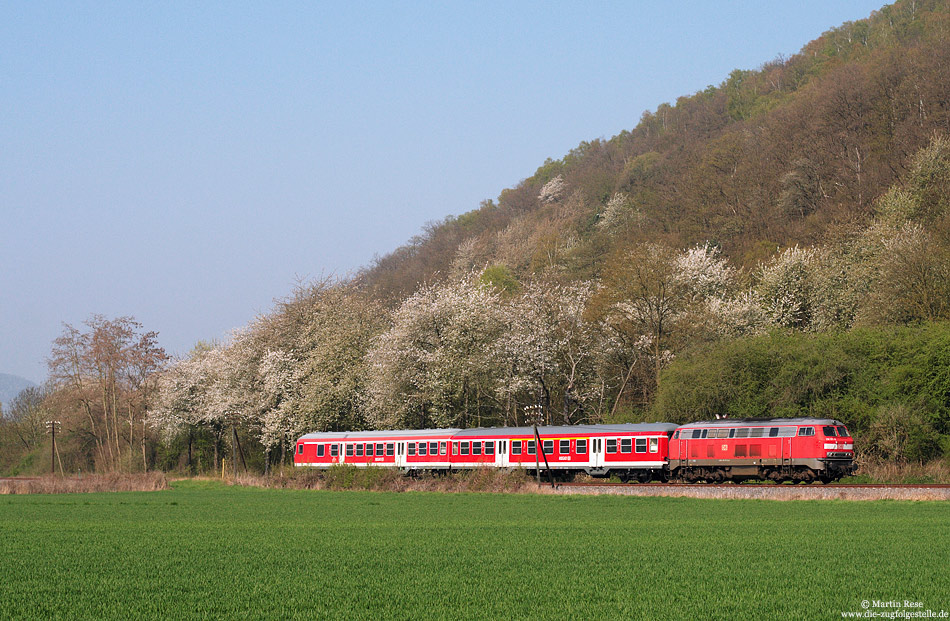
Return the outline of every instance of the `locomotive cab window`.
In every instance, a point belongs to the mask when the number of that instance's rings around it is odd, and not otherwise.
[[[778,436],[779,428],[777,427],[770,427],[768,436],[771,437],[776,437]]]
[[[699,429],[695,429],[693,430],[692,431],[692,438],[695,439],[701,438],[704,430]]]
[[[559,454],[565,455],[570,453],[570,440],[559,440]]]
[[[825,436],[832,437],[836,436],[836,432],[835,427],[831,426],[824,426],[823,428],[823,432]]]
[[[837,427],[838,435],[841,437],[850,437],[850,435],[845,426],[839,426]]]
[[[801,436],[815,436],[815,431],[814,427],[800,427],[798,435]]]
[[[580,439],[576,441],[576,452],[579,454],[587,454],[587,439]]]
[[[303,453],[303,449],[304,445],[301,443],[302,444],[298,444],[298,448],[297,453],[298,455],[302,455]]]

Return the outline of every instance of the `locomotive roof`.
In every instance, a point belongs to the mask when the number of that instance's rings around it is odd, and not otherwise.
[[[436,429],[355,431],[347,432],[327,432],[311,433],[300,436],[300,440],[328,439],[333,440],[441,436],[470,437],[503,437],[523,435],[533,435],[533,427],[492,427],[463,429],[452,428]],[[538,426],[539,433],[546,435],[576,435],[580,433],[635,433],[639,432],[672,433],[678,426],[671,423],[628,423],[620,424]]]
[[[819,418],[800,417],[798,418],[752,418],[732,419],[728,418],[695,422],[682,425],[681,428],[709,427],[765,426],[793,425],[843,425],[843,423],[835,419]]]

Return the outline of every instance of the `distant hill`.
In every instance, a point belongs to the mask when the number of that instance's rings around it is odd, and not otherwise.
[[[660,243],[681,248],[710,241],[735,263],[751,269],[782,247],[819,244],[827,236],[863,224],[873,213],[874,202],[908,172],[913,155],[950,126],[950,3],[945,0],[899,0],[864,19],[832,28],[792,56],[769,60],[756,70],[735,70],[719,84],[644,113],[636,126],[609,139],[584,142],[561,159],[545,161],[533,175],[472,211],[427,225],[421,234],[364,269],[358,280],[383,300],[399,303],[421,284],[492,264],[505,265],[518,280],[553,269],[568,279],[599,278],[605,268],[642,243]]]
[[[5,411],[16,396],[23,390],[30,387],[37,386],[34,382],[15,375],[0,373],[0,401]]]

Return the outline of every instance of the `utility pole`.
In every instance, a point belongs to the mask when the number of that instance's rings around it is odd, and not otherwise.
[[[61,421],[47,420],[45,422],[47,430],[51,435],[52,440],[51,451],[51,475],[55,475],[55,462],[57,453],[56,444],[56,429],[61,426]]]

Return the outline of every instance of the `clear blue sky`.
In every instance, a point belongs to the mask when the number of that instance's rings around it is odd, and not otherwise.
[[[596,2],[257,2],[7,2],[0,3],[0,371],[43,381],[50,346],[65,321],[77,325],[93,313],[136,316],[172,354],[185,354],[197,340],[222,338],[291,292],[298,279],[347,274],[407,241],[425,222],[468,211],[529,175],[548,157],[559,158],[582,141],[611,136],[635,126],[644,111],[721,81],[735,68],[753,69],[780,54],[789,55],[834,25],[868,16],[883,3],[866,1]]]

